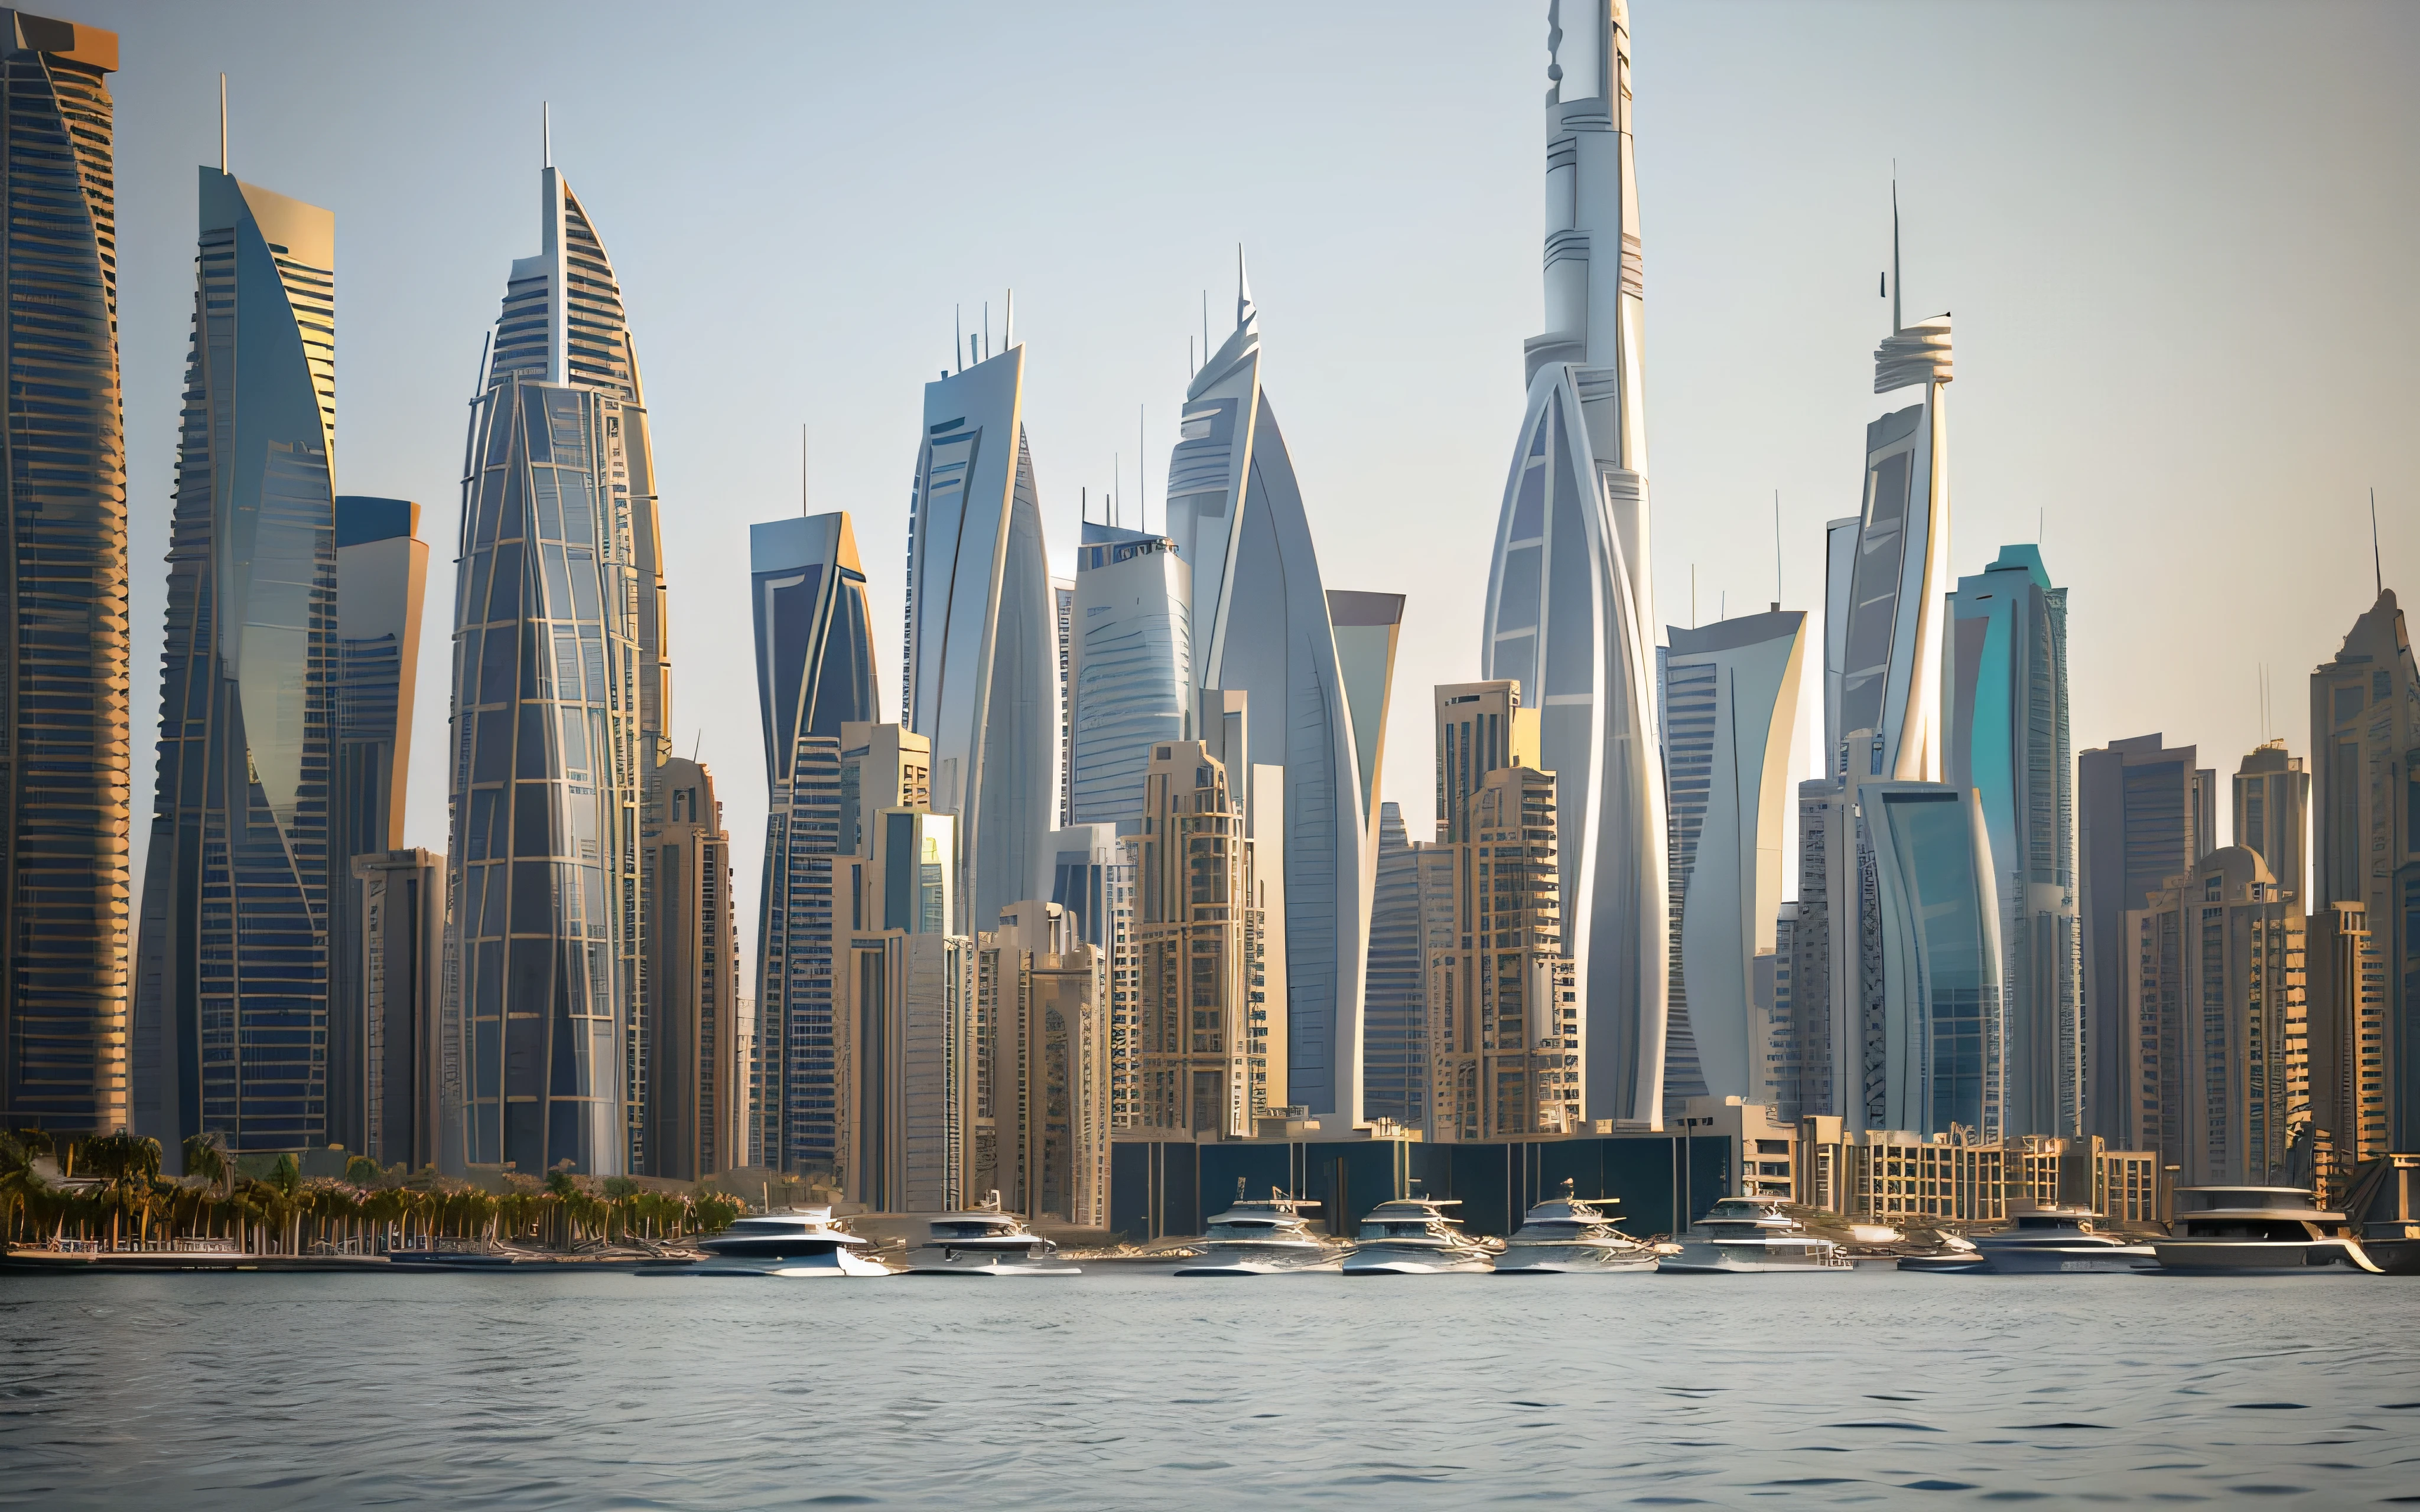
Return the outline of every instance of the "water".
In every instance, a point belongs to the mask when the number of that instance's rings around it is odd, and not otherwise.
[[[49,1507],[270,1508],[440,1503],[458,1508],[801,1506],[1479,1506],[1524,1502],[1735,1507],[2164,1502],[2329,1508],[2420,1498],[2420,1278],[1954,1278],[1868,1270],[1854,1275],[1185,1279],[1122,1272],[1072,1279],[672,1280],[625,1274],[0,1276],[0,1504]]]

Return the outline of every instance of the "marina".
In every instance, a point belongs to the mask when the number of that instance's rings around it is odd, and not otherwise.
[[[1247,1199],[1244,1180],[1239,1178],[1234,1205],[1211,1219],[1197,1258],[1178,1268],[1179,1276],[1245,1276],[1340,1271],[1349,1246],[1316,1229],[1305,1211],[1322,1206],[1316,1201],[1292,1197],[1273,1187],[1267,1199]]]
[[[1678,1253],[1660,1257],[1657,1269],[1668,1273],[1701,1274],[1789,1272],[1844,1273],[1854,1266],[1842,1246],[1836,1242],[1811,1234],[1803,1221],[1788,1213],[1781,1202],[1770,1198],[1730,1197],[1718,1201],[1681,1241]]]
[[[1562,1196],[1534,1205],[1493,1261],[1493,1270],[1499,1274],[1645,1273],[1654,1269],[1658,1249],[1621,1232],[1604,1209],[1618,1205],[1619,1199],[1602,1197],[1584,1201],[1574,1196],[1575,1180],[1565,1180]]]
[[[1962,1240],[1948,1254],[1901,1257],[1897,1268],[1908,1272],[1965,1274],[2130,1273],[2149,1269],[2157,1262],[2152,1246],[2097,1232],[2092,1225],[2101,1215],[2081,1210],[2046,1208],[2017,1214],[2009,1231]]]
[[[1422,1275],[1488,1273],[1505,1242],[1475,1237],[1465,1232],[1460,1221],[1444,1211],[1459,1205],[1455,1199],[1410,1197],[1381,1202],[1363,1219],[1353,1253],[1345,1258],[1341,1269],[1345,1275]]]

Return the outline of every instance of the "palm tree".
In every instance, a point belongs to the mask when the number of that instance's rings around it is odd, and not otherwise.
[[[83,1142],[88,1169],[101,1180],[101,1204],[111,1210],[111,1249],[117,1248],[121,1239],[120,1216],[134,1208],[138,1192],[147,1197],[161,1168],[162,1151],[158,1141],[121,1130]]]

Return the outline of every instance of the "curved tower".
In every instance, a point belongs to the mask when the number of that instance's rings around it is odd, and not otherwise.
[[[1481,634],[1483,676],[1517,680],[1523,706],[1541,710],[1541,765],[1559,777],[1562,910],[1585,1012],[1586,1118],[1659,1125],[1667,1014],[1667,817],[1656,707],[1653,614],[1641,379],[1641,269],[1631,123],[1626,0],[1554,0],[1550,12],[1545,159],[1544,332],[1526,343],[1528,399],[1499,517]]]
[[[6,341],[11,382],[5,419],[6,560],[0,579],[0,1127],[103,1133],[128,1125],[131,771],[127,514],[116,314],[113,104],[105,77],[118,63],[116,33],[12,11],[0,25],[0,104],[8,126],[0,145],[0,193],[5,193]]]
[[[156,792],[144,889],[136,1011],[147,1073],[141,1130],[172,1149],[194,1133],[218,1133],[234,1153],[299,1150],[325,1143],[331,864],[330,795],[338,719],[337,537],[332,470],[334,403],[333,213],[201,168],[196,300],[172,526]]]
[[[1287,1028],[1287,1103],[1351,1123],[1360,1119],[1362,1010],[1373,868],[1364,863],[1369,843],[1348,693],[1317,558],[1289,454],[1259,379],[1258,319],[1240,262],[1235,331],[1201,368],[1188,389],[1166,492],[1168,532],[1191,570],[1190,633],[1196,687],[1246,695],[1249,765],[1283,768],[1282,867],[1272,868],[1267,836],[1254,833],[1262,876],[1281,870]],[[1254,781],[1227,757],[1238,791]]]
[[[1001,908],[1048,891],[1047,837],[1056,816],[1059,715],[1058,620],[1045,554],[1037,495],[1022,420],[1023,346],[1009,344],[1001,353],[925,384],[924,438],[918,463],[908,544],[905,710],[909,728],[931,741],[931,807],[959,816],[959,917],[950,932],[969,934],[996,927]]]
[[[644,1132],[633,1119],[645,1103],[642,954],[649,900],[645,833],[662,821],[644,809],[659,788],[665,707],[663,599],[647,420],[616,280],[589,220],[555,168],[542,177],[542,252],[515,261],[496,332],[494,357],[472,409],[458,554],[453,682],[449,941],[445,1108],[462,1114],[441,1156],[447,1168],[510,1162],[523,1172],[543,1172],[566,1160],[584,1174],[612,1175],[628,1168]]]

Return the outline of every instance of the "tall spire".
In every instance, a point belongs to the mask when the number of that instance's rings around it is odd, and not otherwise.
[[[2369,489],[2370,521],[2372,529],[2374,573],[2377,594],[2382,598],[2384,593],[2382,581],[2382,557],[2380,549],[2374,486]]]
[[[1249,289],[1244,247],[1239,241],[1237,250],[1238,270],[1238,285],[1236,328],[1241,331],[1250,320],[1256,312]]]
[[[1892,331],[1894,334],[1903,329],[1900,235],[1900,220],[1897,195],[1896,164],[1894,160],[1891,190],[1893,247],[1889,291],[1892,308]]]
[[[222,71],[219,76],[219,170],[224,174],[229,172],[227,83],[227,75]]]

